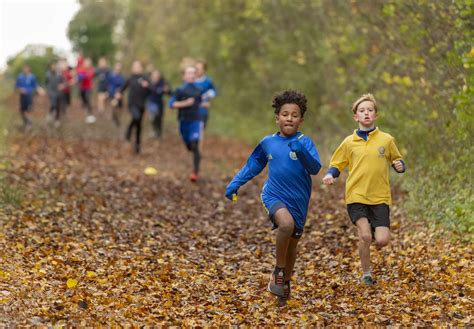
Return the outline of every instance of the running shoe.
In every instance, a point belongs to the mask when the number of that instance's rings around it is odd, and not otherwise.
[[[371,275],[364,275],[362,278],[362,282],[367,286],[371,286],[375,285],[375,279],[374,281]]]
[[[284,297],[285,296],[284,287],[284,282],[285,280],[284,271],[280,271],[275,275],[273,272],[270,276],[270,278],[268,286],[268,291],[275,295],[280,297]]]
[[[283,297],[279,297],[279,306],[285,306],[291,295],[291,292],[290,281],[286,281],[284,285],[284,295]]]
[[[91,124],[96,122],[96,117],[92,115],[88,115],[85,120],[85,122]]]
[[[197,173],[193,172],[190,176],[189,178],[191,182],[196,182],[198,179],[199,178]]]

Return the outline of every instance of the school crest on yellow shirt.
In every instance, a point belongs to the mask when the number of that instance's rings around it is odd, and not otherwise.
[[[384,157],[385,155],[385,150],[384,146],[380,146],[378,149],[379,155],[379,157]]]

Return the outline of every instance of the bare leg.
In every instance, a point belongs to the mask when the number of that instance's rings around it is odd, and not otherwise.
[[[99,112],[103,112],[105,109],[105,103],[108,96],[108,94],[104,92],[99,92],[97,96],[97,107]]]
[[[112,109],[112,118],[116,126],[119,127],[121,122],[120,119],[120,115],[121,109],[117,106],[113,106]]]
[[[20,111],[23,122],[23,129],[26,130],[30,129],[31,127],[31,120],[29,119],[27,114],[26,111]]]
[[[291,280],[291,279],[293,272],[294,265],[296,260],[297,250],[297,245],[299,241],[299,240],[294,238],[290,238],[290,241],[288,247],[286,262],[286,266],[285,270],[286,274],[286,279],[287,281]]]
[[[389,244],[390,238],[390,231],[388,227],[387,227],[380,226],[375,228],[375,240],[377,249],[380,249],[384,247]]]
[[[280,208],[274,215],[275,221],[278,226],[276,237],[276,266],[280,268],[285,268],[287,264],[287,259],[288,249],[291,237],[293,233],[294,227],[294,221],[289,211],[285,208]]]
[[[357,220],[356,225],[358,229],[359,239],[359,255],[361,260],[361,264],[363,272],[365,273],[369,272],[371,268],[370,255],[370,247],[372,236],[371,227],[366,217],[363,217]]]

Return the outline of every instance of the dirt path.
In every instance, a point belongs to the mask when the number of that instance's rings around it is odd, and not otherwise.
[[[320,185],[320,176],[316,177],[306,230],[301,242],[295,276],[293,298],[285,308],[278,309],[273,298],[265,291],[269,272],[274,264],[274,239],[259,200],[261,179],[243,188],[236,203],[227,202],[224,196],[224,187],[251,151],[238,143],[216,138],[206,138],[202,178],[196,185],[187,181],[191,160],[171,126],[160,143],[145,136],[143,154],[137,157],[121,139],[122,133],[102,117],[93,127],[83,123],[81,113],[73,109],[60,129],[46,129],[42,122],[28,134],[13,133],[7,156],[6,176],[13,189],[22,191],[21,205],[0,207],[0,324],[18,325],[23,324],[125,324],[212,325],[225,324],[266,325],[357,324],[361,323],[419,325],[446,323],[458,326],[473,325],[473,245],[457,243],[436,236],[424,225],[416,225],[405,219],[396,194],[392,210],[393,242],[384,252],[373,251],[374,269],[378,284],[375,289],[360,286],[356,234],[348,219],[343,202],[343,184],[329,190]],[[149,166],[157,168],[157,175],[144,175],[144,169]],[[35,120],[44,120],[38,113]]]

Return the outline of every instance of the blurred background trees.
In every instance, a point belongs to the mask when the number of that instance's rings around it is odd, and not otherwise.
[[[92,58],[94,62],[103,56],[111,59],[116,52],[116,43],[114,39],[114,35],[118,20],[122,11],[122,3],[114,0],[103,0],[99,1],[91,0],[79,0],[81,7],[69,24],[67,35],[71,41],[74,50]]]
[[[23,67],[26,63],[30,66],[33,73],[37,78],[39,83],[43,83],[45,79],[45,75],[50,63],[56,60],[60,57],[64,55],[52,47],[46,45],[37,44],[26,46],[23,50],[8,60],[7,65],[8,68],[7,73],[11,78],[15,78],[22,70]]]

